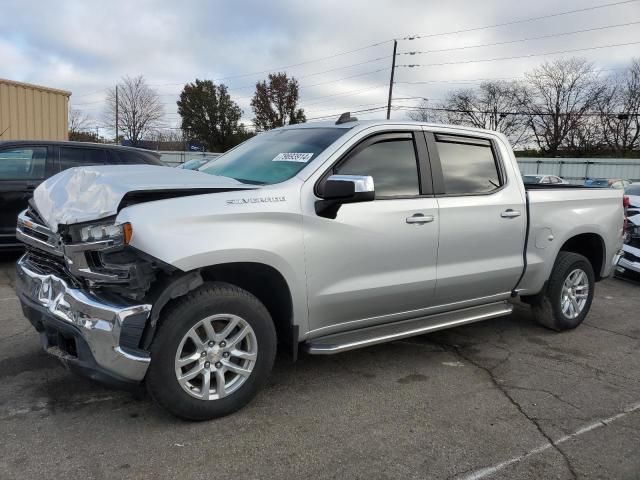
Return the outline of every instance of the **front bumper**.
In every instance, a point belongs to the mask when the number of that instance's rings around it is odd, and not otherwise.
[[[90,377],[104,381],[112,380],[116,382],[139,382],[144,378],[150,362],[149,354],[137,347],[151,310],[151,304],[126,304],[123,299],[109,298],[78,288],[73,288],[62,278],[53,274],[42,273],[28,263],[26,254],[17,261],[16,289],[25,315],[41,335],[43,346],[47,352],[59,358],[66,365]]]

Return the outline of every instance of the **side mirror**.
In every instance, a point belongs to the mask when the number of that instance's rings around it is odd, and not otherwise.
[[[348,175],[332,175],[325,181],[321,197],[326,200],[338,200],[342,203],[351,203],[367,201],[371,201],[375,199],[375,191],[373,178],[370,176]]]
[[[320,193],[321,201],[316,202],[316,213],[327,218],[336,218],[337,212],[342,204],[349,203],[355,203],[371,201],[375,200],[375,191],[373,178],[370,176],[348,175],[331,175],[324,183]]]

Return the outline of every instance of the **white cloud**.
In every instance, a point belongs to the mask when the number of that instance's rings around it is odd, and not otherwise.
[[[72,103],[98,119],[102,108],[103,90],[113,85],[121,76],[142,74],[156,87],[166,105],[167,123],[177,124],[175,102],[182,83],[199,78],[218,78],[279,67],[342,52],[376,42],[417,34],[430,34],[495,24],[601,4],[607,0],[512,2],[462,0],[451,2],[413,0],[396,2],[362,0],[348,1],[301,2],[297,0],[234,2],[200,0],[188,2],[114,0],[107,2],[68,1],[51,3],[45,0],[14,0],[5,3],[0,21],[0,56],[5,77],[73,91]],[[367,75],[353,76],[390,66],[391,43],[372,48],[288,69],[290,74],[300,79],[302,103],[310,117],[358,109],[358,105],[385,105],[388,70]],[[602,9],[466,33],[399,42],[399,52],[440,49],[504,41],[640,20],[640,1]],[[398,57],[398,63],[437,63],[521,55],[640,40],[637,25],[506,45]],[[397,69],[397,81],[456,81],[479,78],[517,77],[544,60],[543,56],[493,62]],[[638,49],[636,45],[578,53],[605,69],[626,64]],[[397,96],[422,96],[434,99],[442,98],[454,84],[438,83],[416,85],[399,83],[395,88]],[[266,73],[224,79],[249,119],[251,115],[249,100],[253,88],[241,88],[265,77]],[[314,75],[325,70],[344,67],[378,57],[385,60]],[[321,98],[355,90],[365,90],[352,95]],[[332,83],[323,83],[351,76],[355,77]]]

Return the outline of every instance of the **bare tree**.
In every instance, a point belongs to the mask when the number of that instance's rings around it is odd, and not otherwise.
[[[463,89],[455,91],[449,94],[444,105],[448,123],[464,125],[497,131],[507,135],[514,147],[526,140],[527,128],[526,118],[519,114],[520,98],[519,92],[521,88],[516,82],[492,81],[483,83],[476,89]]]
[[[90,127],[90,117],[80,110],[74,108],[70,108],[68,114],[68,132],[70,140],[76,140],[80,133],[84,133],[88,131]]]
[[[603,140],[607,147],[619,154],[630,151],[640,146],[640,59],[634,59],[629,67],[624,73],[609,78],[603,94],[598,102],[599,118]]]
[[[443,114],[442,109],[443,107],[439,105],[431,104],[427,98],[421,101],[418,107],[413,108],[407,112],[407,116],[412,120],[421,122],[438,123],[447,123],[446,115]]]
[[[143,76],[139,76],[134,78],[124,77],[118,85],[118,117],[119,129],[123,134],[124,138],[130,140],[134,146],[148,133],[158,127],[164,113],[158,94],[147,85]],[[108,91],[106,100],[107,104],[105,115],[106,122],[115,130],[116,120],[116,93],[115,88]]]
[[[555,153],[567,140],[571,133],[581,125],[587,112],[594,110],[604,87],[598,79],[592,64],[583,59],[572,58],[547,62],[526,75],[526,86],[520,97],[521,107],[526,113],[527,123],[539,148],[545,153]]]

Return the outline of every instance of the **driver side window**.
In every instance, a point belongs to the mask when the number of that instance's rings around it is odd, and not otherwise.
[[[335,170],[335,174],[352,175],[363,175],[373,177],[375,188],[376,199],[419,195],[419,181],[417,159],[412,134],[401,134],[390,138],[389,135],[380,135],[379,141],[369,139],[363,148],[358,148],[340,165]]]

